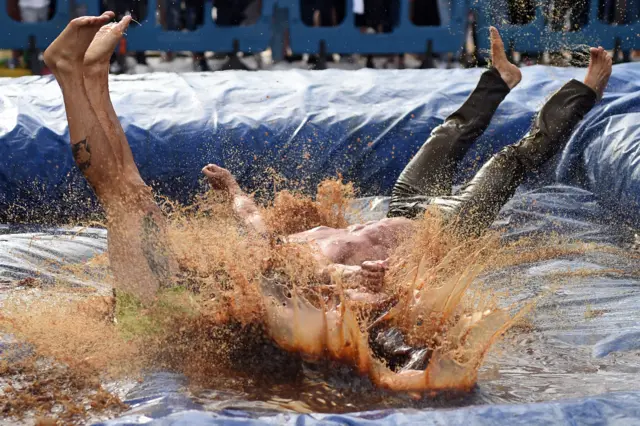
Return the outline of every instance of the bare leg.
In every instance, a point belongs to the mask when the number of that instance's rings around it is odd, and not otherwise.
[[[107,138],[113,150],[122,161],[124,171],[131,179],[138,180],[143,183],[141,178],[123,129],[112,104],[109,93],[108,79],[109,75],[109,59],[114,49],[131,21],[131,16],[126,16],[118,23],[113,23],[102,26],[96,34],[84,57],[84,66],[83,70],[85,90],[90,103]]]
[[[146,187],[137,173],[137,169],[133,169],[122,146],[115,143],[113,126],[103,127],[99,118],[87,95],[83,75],[83,64],[86,52],[101,26],[113,18],[113,13],[107,12],[99,17],[83,17],[74,19],[45,52],[44,57],[46,63],[55,76],[62,90],[69,126],[72,150],[76,163],[102,203],[107,213],[109,236],[109,256],[117,288],[134,294],[147,303],[152,301],[159,287],[169,285],[172,269],[172,259],[164,241],[163,218],[153,199],[150,189]]]

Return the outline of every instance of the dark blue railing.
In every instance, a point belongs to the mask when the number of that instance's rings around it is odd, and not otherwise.
[[[205,3],[205,17],[203,25],[192,31],[166,31],[156,21],[157,0],[148,0],[147,15],[140,26],[134,24],[130,28],[127,35],[127,48],[134,51],[149,50],[172,51],[204,51],[231,52],[235,50],[247,53],[262,52],[270,46],[271,22],[272,13],[276,0],[263,0],[261,17],[255,24],[246,26],[220,27],[211,19],[212,5],[210,1]]]
[[[598,17],[599,6],[602,0],[590,0],[587,24],[579,26],[579,30],[573,31],[557,31],[545,17],[543,5],[539,3],[535,10],[535,17],[530,23],[522,25],[503,24],[504,20],[499,18],[495,12],[495,6],[489,7],[495,0],[477,0],[471,5],[477,16],[478,28],[478,48],[485,53],[489,48],[488,30],[490,25],[495,25],[499,28],[505,43],[516,51],[536,53],[548,51],[557,51],[563,49],[574,49],[581,46],[601,46],[607,49],[619,48],[623,50],[640,49],[640,21],[636,21],[629,24],[609,24],[601,21]]]
[[[553,31],[544,18],[542,7],[538,7],[533,21],[525,25],[505,24],[494,16],[495,0],[451,0],[450,21],[441,26],[415,26],[409,16],[409,0],[400,0],[399,21],[390,33],[364,34],[355,26],[351,0],[347,0],[347,13],[342,23],[335,27],[309,27],[303,23],[299,0],[263,0],[261,18],[254,25],[229,27],[217,26],[211,18],[211,2],[206,2],[205,23],[192,32],[166,31],[156,21],[157,0],[148,0],[147,14],[139,25],[132,25],[127,34],[128,50],[193,51],[231,52],[235,50],[247,53],[261,52],[271,46],[276,57],[281,57],[282,40],[288,28],[290,36],[290,46],[294,53],[315,53],[324,51],[330,53],[391,54],[432,52],[436,53],[459,52],[463,46],[470,10],[476,14],[478,47],[482,50],[488,50],[488,27],[493,24],[499,27],[508,45],[520,52],[540,52],[582,45],[601,45],[607,48],[618,48],[623,50],[640,49],[640,21],[624,25],[611,25],[598,20],[599,0],[591,0],[588,21],[579,31],[571,32]],[[29,47],[40,50],[46,48],[72,17],[79,13],[98,14],[99,0],[58,0],[55,13],[51,21],[34,24],[16,22],[7,15],[7,0],[0,0],[0,49],[23,49]]]
[[[464,1],[452,1],[451,19],[447,25],[437,26],[417,26],[410,20],[409,9],[410,0],[400,0],[399,23],[388,33],[364,34],[354,25],[353,0],[348,0],[346,16],[340,25],[333,27],[308,27],[301,21],[300,0],[288,0],[280,3],[288,3],[291,21],[291,48],[294,53],[317,53],[322,43],[328,52],[333,53],[386,54],[395,53],[423,53],[428,50],[438,53],[457,52],[462,49],[464,42],[465,25],[467,20],[467,8]]]
[[[32,47],[42,50],[50,44],[67,24],[70,19],[70,9],[68,0],[58,0],[53,18],[50,21],[38,23],[25,23],[17,22],[7,15],[7,4],[6,0],[0,0],[0,48],[5,49],[23,49],[29,47],[30,41],[31,40]]]

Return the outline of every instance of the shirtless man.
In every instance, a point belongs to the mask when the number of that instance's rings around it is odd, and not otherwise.
[[[322,227],[288,237],[288,241],[311,243],[316,249],[324,271],[340,269],[372,286],[378,286],[384,276],[386,258],[398,243],[398,235],[410,229],[413,218],[422,214],[429,205],[439,208],[461,236],[474,235],[489,227],[502,206],[508,201],[527,172],[537,169],[565,145],[572,130],[602,95],[611,73],[611,59],[602,48],[591,48],[591,62],[584,83],[572,80],[550,98],[540,112],[530,133],[519,142],[504,149],[485,164],[473,180],[455,195],[451,195],[451,183],[455,168],[473,142],[486,128],[500,103],[521,78],[519,69],[508,62],[498,31],[492,28],[492,68],[483,74],[477,87],[460,109],[450,116],[438,127],[405,169],[395,185],[387,219],[342,229]],[[61,87],[69,125],[72,153],[77,164],[104,207],[107,215],[109,257],[117,288],[135,294],[145,303],[152,302],[158,289],[171,286],[177,266],[166,243],[166,222],[151,193],[140,176],[124,133],[110,100],[108,86],[109,57],[132,19],[126,16],[119,23],[107,24],[115,16],[111,11],[97,17],[75,18],[45,52],[44,59]],[[210,164],[203,171],[214,188],[231,192],[235,213],[258,234],[265,234],[267,230],[252,199],[244,194],[229,172]]]
[[[473,179],[456,194],[451,195],[453,177],[457,167],[470,147],[488,126],[501,101],[521,80],[521,71],[507,60],[503,43],[497,30],[491,27],[492,57],[492,68],[483,74],[476,88],[462,106],[433,131],[431,136],[401,174],[394,187],[387,219],[351,226],[345,229],[335,229],[322,226],[287,237],[286,241],[312,244],[324,272],[342,271],[346,276],[361,278],[366,288],[377,290],[383,282],[388,256],[398,244],[398,237],[411,229],[411,218],[419,216],[430,206],[437,208],[458,236],[465,237],[477,235],[489,227],[502,207],[511,197],[528,172],[535,171],[564,147],[576,125],[602,96],[612,70],[612,60],[602,48],[590,48],[591,62],[583,84],[573,79],[550,98],[542,108],[530,132],[521,141],[505,148],[486,163]],[[266,233],[267,229],[253,201],[244,194],[233,177],[227,170],[215,165],[208,165],[203,170],[213,188],[228,191],[234,198],[234,205],[237,215],[259,233]]]

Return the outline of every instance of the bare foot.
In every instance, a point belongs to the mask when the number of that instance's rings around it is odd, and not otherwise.
[[[612,72],[612,59],[602,47],[590,48],[590,62],[587,74],[584,80],[584,84],[590,87],[596,92],[599,101],[602,97]]]
[[[522,77],[521,72],[517,66],[509,62],[506,56],[504,44],[498,30],[494,27],[490,27],[491,54],[492,58],[492,66],[496,68],[502,78],[511,90],[521,81]]]
[[[213,189],[217,190],[228,191],[231,195],[242,191],[237,182],[231,173],[227,170],[214,164],[209,164],[203,168],[202,172],[208,178],[209,182]]]
[[[60,73],[69,73],[75,71],[81,72],[81,68],[85,53],[99,28],[115,16],[113,12],[106,12],[101,15],[96,17],[92,16],[86,16],[73,19],[62,32],[45,51],[44,56],[44,61],[49,68],[56,76]]]
[[[120,40],[132,20],[131,16],[125,16],[119,23],[110,23],[101,27],[95,35],[84,56],[84,63],[85,71],[97,71],[108,72],[109,68],[109,60],[117,44]]]

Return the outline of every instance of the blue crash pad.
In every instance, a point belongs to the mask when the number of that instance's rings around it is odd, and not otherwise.
[[[231,169],[245,189],[272,188],[269,167],[291,179],[292,185],[311,189],[325,177],[334,177],[338,172],[358,186],[362,196],[388,194],[398,174],[435,127],[461,104],[475,85],[482,70],[327,71],[232,72],[201,74],[160,74],[112,77],[111,95],[144,179],[161,193],[184,201],[199,189],[200,169],[211,161]],[[0,79],[0,210],[2,220],[28,220],[39,213],[49,218],[95,209],[95,205],[86,202],[90,193],[73,165],[61,92],[52,77],[26,77],[18,79]],[[584,120],[565,151],[554,173],[544,173],[544,182],[578,183],[612,205],[629,221],[640,222],[640,65],[634,64],[616,65],[605,98]],[[547,97],[570,78],[583,78],[585,70],[536,66],[523,69],[523,82],[506,98],[488,129],[468,155],[459,172],[458,184],[468,178],[488,156],[525,134],[534,114]],[[61,198],[67,201],[61,209]]]

